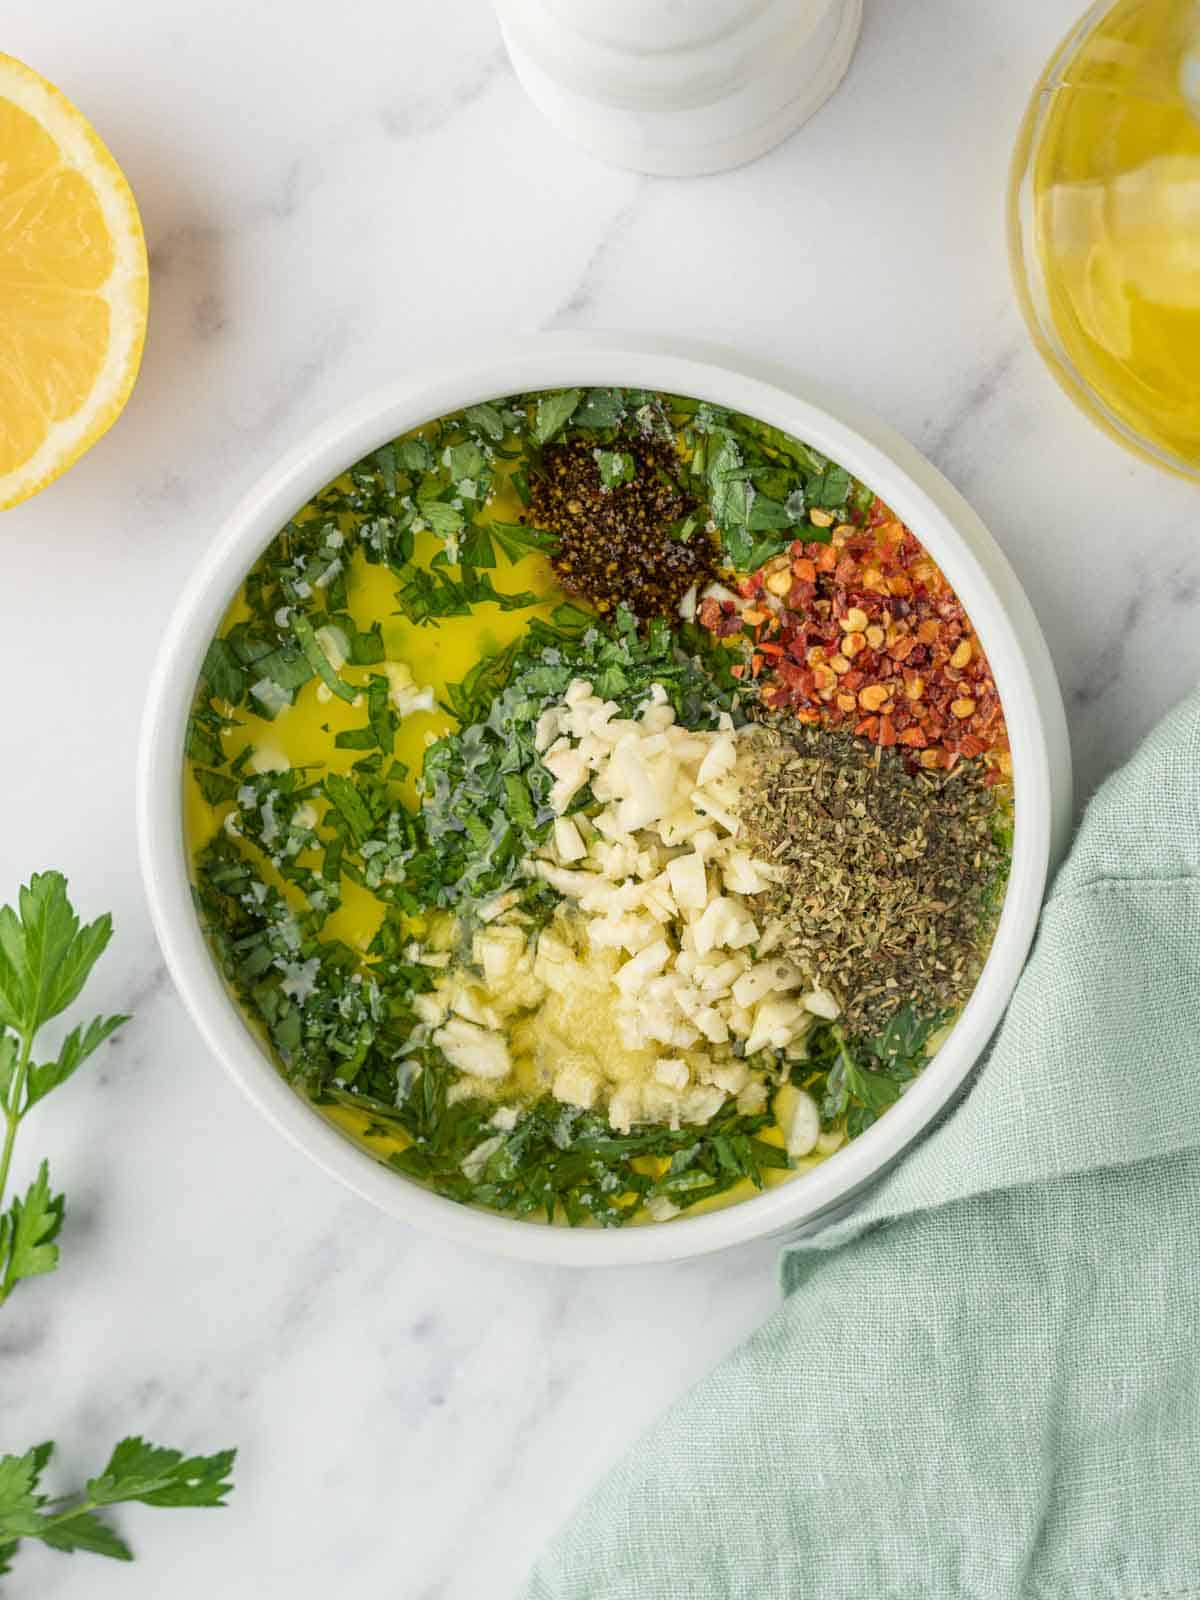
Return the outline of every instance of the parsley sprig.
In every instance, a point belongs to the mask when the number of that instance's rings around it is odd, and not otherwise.
[[[35,1104],[63,1083],[129,1018],[122,1015],[99,1017],[70,1031],[53,1061],[34,1061],[34,1043],[42,1028],[74,1002],[112,935],[111,918],[106,915],[83,927],[68,900],[66,880],[58,873],[37,874],[20,892],[18,908],[0,907],[0,1095],[6,1127],[0,1158],[0,1305],[7,1299],[19,1281],[54,1270],[58,1262],[57,1236],[63,1219],[64,1197],[52,1193],[46,1161],[23,1197],[14,1196],[7,1210],[4,1204],[17,1131]]]
[[[87,1481],[83,1492],[55,1499],[39,1492],[40,1480],[55,1447],[49,1442],[31,1448],[23,1456],[0,1456],[0,1576],[9,1571],[21,1538],[36,1538],[59,1552],[86,1551],[124,1561],[133,1560],[133,1552],[118,1532],[98,1512],[115,1505],[135,1502],[157,1507],[221,1506],[232,1487],[229,1476],[236,1452],[224,1450],[211,1456],[185,1458],[179,1451],[157,1447],[134,1435],[119,1442],[101,1473]]]
[[[20,1282],[54,1271],[59,1261],[58,1237],[65,1213],[65,1198],[52,1189],[46,1160],[26,1190],[5,1203],[17,1132],[34,1106],[63,1084],[129,1019],[123,1015],[97,1016],[70,1029],[53,1059],[40,1059],[37,1048],[43,1028],[74,1004],[112,936],[112,920],[107,914],[84,926],[69,901],[65,877],[55,871],[35,875],[19,892],[17,907],[0,906],[0,1100],[5,1128],[0,1158],[0,1306]],[[84,1550],[121,1560],[132,1560],[132,1551],[100,1513],[106,1507],[131,1500],[157,1506],[220,1505],[228,1491],[234,1452],[189,1458],[131,1436],[117,1445],[103,1471],[78,1494],[54,1500],[38,1491],[54,1447],[47,1442],[19,1455],[0,1455],[0,1576],[9,1571],[21,1539],[34,1538],[61,1552]]]

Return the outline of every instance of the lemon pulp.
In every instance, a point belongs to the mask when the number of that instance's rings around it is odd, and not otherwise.
[[[18,503],[52,481],[107,430],[125,405],[137,373],[146,326],[147,272],[145,243],[135,203],[120,169],[80,112],[51,85],[11,57],[0,55],[0,509]]]

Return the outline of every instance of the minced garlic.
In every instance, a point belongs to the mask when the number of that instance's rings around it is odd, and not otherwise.
[[[419,1005],[435,1042],[482,1093],[505,1092],[501,1079],[588,1109],[606,1105],[612,1126],[624,1131],[641,1122],[706,1123],[730,1097],[750,1105],[765,1098],[764,1079],[779,1053],[800,1057],[813,1019],[838,1014],[831,995],[809,989],[799,968],[773,951],[782,930],[763,915],[762,901],[779,876],[777,867],[753,856],[739,841],[738,805],[758,740],[754,729],[735,729],[728,717],[712,732],[680,728],[664,691],[657,685],[636,718],[618,718],[616,706],[578,679],[540,721],[537,741],[555,781],[550,803],[558,815],[546,843],[525,869],[557,889],[566,902],[530,945],[520,925],[500,918],[474,935],[471,969],[451,971]],[[601,808],[590,815],[566,813],[585,785]]]

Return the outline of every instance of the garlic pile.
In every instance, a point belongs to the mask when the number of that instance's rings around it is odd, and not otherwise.
[[[530,1062],[534,1087],[548,1087],[563,1102],[589,1107],[606,1103],[611,1124],[624,1132],[640,1121],[705,1122],[732,1096],[747,1113],[764,1105],[773,1056],[751,1061],[759,1050],[804,1056],[804,1036],[816,1017],[836,1018],[838,1006],[830,994],[807,988],[801,971],[774,952],[784,930],[757,913],[753,898],[772,885],[777,870],[738,844],[739,765],[753,758],[755,732],[723,717],[716,731],[690,731],[677,725],[665,691],[657,684],[636,718],[626,718],[579,679],[538,722],[536,745],[554,779],[550,802],[556,816],[547,844],[525,868],[563,894],[565,905],[530,947],[523,929],[500,918],[474,935],[473,967],[449,972],[419,1006],[435,1041],[458,1070],[495,1091]],[[601,808],[589,817],[565,813],[586,784]],[[799,1122],[805,1130],[816,1125],[810,1102]]]

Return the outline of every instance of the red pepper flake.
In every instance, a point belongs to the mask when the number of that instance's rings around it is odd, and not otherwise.
[[[899,744],[912,764],[948,772],[960,760],[984,760],[990,782],[1008,781],[1012,767],[1002,710],[989,663],[956,594],[911,531],[876,496],[860,526],[839,524],[828,542],[794,541],[789,550],[792,581],[779,610],[767,611],[763,601],[773,602],[768,581],[781,562],[740,579],[739,594],[758,603],[741,617],[729,603],[702,602],[699,622],[722,638],[752,630],[749,673],[758,679],[763,702],[778,711],[790,708],[802,723],[849,724],[858,735],[886,748]],[[837,676],[827,664],[835,659],[851,668]]]

